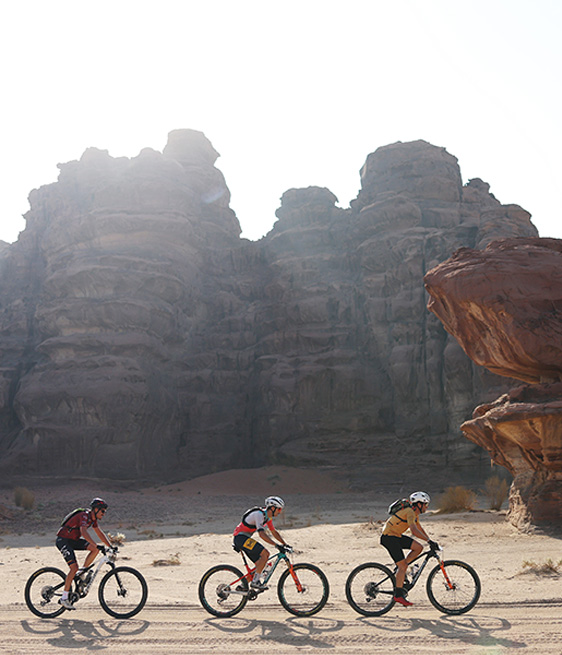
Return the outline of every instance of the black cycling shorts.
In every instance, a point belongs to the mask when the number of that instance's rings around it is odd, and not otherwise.
[[[248,556],[250,560],[254,563],[258,561],[264,549],[263,545],[251,537],[246,534],[242,533],[234,536],[234,545],[236,549],[244,551]]]
[[[75,550],[87,550],[90,545],[86,539],[82,538],[75,540],[61,537],[57,537],[56,542],[56,546],[60,551],[66,562],[70,565],[76,562]]]
[[[399,537],[387,535],[382,535],[379,542],[385,547],[390,554],[394,562],[397,563],[405,558],[403,551],[404,549],[410,550],[414,540],[410,536],[403,535]]]

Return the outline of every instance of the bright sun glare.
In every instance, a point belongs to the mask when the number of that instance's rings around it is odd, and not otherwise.
[[[158,3],[102,0],[94,4],[69,1],[22,0],[3,7],[0,47],[6,66],[3,75],[4,104],[1,131],[3,148],[0,238],[12,242],[25,225],[21,215],[28,210],[27,196],[32,189],[57,180],[56,164],[79,158],[87,146],[107,149],[112,156],[136,156],[143,147],[163,149],[169,130],[187,128],[202,130],[221,154],[216,165],[223,171],[244,236],[255,240],[271,229],[281,194],[291,187],[327,186],[345,207],[358,194],[359,170],[369,153],[390,142],[423,139],[446,149],[458,158],[464,181],[477,176],[490,183],[492,192],[503,204],[516,203],[530,211],[541,235],[562,238],[562,224],[556,217],[562,141],[559,128],[562,7],[554,1],[474,0],[469,5],[442,0],[398,0],[392,3],[379,0],[256,2],[162,0]]]

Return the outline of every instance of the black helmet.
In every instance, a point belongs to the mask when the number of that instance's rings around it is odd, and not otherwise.
[[[108,508],[108,504],[101,498],[97,497],[91,501],[90,506],[91,509],[96,509],[100,508],[105,510]]]

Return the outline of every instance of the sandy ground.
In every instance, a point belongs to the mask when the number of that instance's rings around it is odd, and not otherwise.
[[[465,560],[477,570],[482,580],[482,597],[473,611],[458,617],[444,616],[428,602],[423,579],[410,594],[411,608],[396,607],[383,617],[367,618],[355,613],[347,603],[344,590],[347,574],[364,561],[390,561],[378,540],[388,504],[400,493],[395,488],[364,493],[348,493],[326,473],[277,467],[254,471],[228,472],[166,487],[126,490],[85,481],[34,488],[38,508],[27,513],[15,508],[13,489],[0,490],[0,514],[12,516],[0,521],[0,654],[93,652],[149,654],[156,653],[283,653],[326,651],[332,653],[446,653],[459,654],[542,653],[562,655],[562,576],[531,573],[524,562],[562,561],[562,539],[544,534],[522,534],[506,522],[503,512],[480,511],[451,515],[426,515],[423,522],[430,535],[444,546],[446,558]],[[275,584],[233,619],[215,619],[202,608],[197,597],[197,584],[205,571],[218,562],[241,566],[241,557],[231,549],[231,533],[243,510],[260,502],[267,493],[282,494],[288,507],[275,525],[298,552],[293,561],[317,564],[328,575],[331,591],[327,606],[313,618],[297,618],[286,612],[277,599]],[[96,590],[78,604],[77,609],[50,620],[41,620],[29,612],[23,598],[24,584],[31,573],[42,566],[66,567],[54,544],[54,535],[63,514],[101,494],[111,504],[102,526],[107,533],[127,535],[118,562],[141,570],[149,585],[149,597],[145,610],[130,620],[116,620],[106,614],[99,605]],[[154,563],[171,560],[180,564],[163,566]]]

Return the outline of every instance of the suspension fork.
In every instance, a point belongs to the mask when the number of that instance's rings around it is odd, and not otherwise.
[[[292,562],[287,558],[285,560],[289,569],[291,577],[295,583],[298,592],[302,593],[303,591],[303,587],[294,569]]]
[[[450,590],[453,589],[453,585],[445,569],[443,561],[439,558],[439,564],[441,571],[442,572],[448,587]]]

